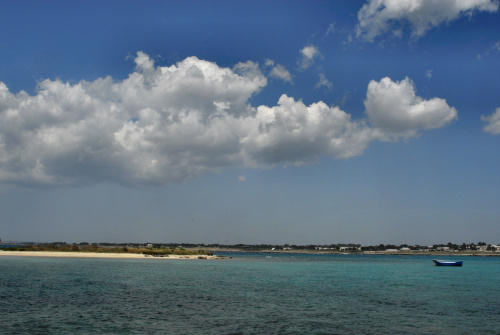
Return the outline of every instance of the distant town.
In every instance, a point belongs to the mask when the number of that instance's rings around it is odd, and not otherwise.
[[[56,242],[45,243],[35,242],[26,242],[0,241],[0,249],[5,250],[28,250],[34,247],[46,247],[54,250],[87,251],[94,249],[104,250],[107,248],[115,250],[124,250],[136,248],[163,249],[168,248],[172,249],[199,250],[214,252],[267,252],[312,253],[324,254],[333,253],[338,254],[347,253],[376,254],[433,254],[440,253],[482,255],[500,255],[500,244],[491,244],[483,242],[454,244],[450,242],[445,244],[422,245],[394,244],[362,245],[354,243],[324,244],[319,245],[313,244],[304,245],[288,244],[204,244],[182,243],[136,243],[82,242],[78,243]]]

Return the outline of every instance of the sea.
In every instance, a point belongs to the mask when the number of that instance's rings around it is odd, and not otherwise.
[[[316,255],[260,253],[225,253],[229,260],[104,259],[21,257],[0,257],[0,334],[260,334],[500,334],[500,257],[440,257],[446,259],[464,259],[464,267],[435,267],[430,256],[358,255]]]

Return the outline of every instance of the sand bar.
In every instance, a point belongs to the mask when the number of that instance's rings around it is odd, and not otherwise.
[[[220,259],[225,258],[220,256],[212,255],[167,255],[163,257],[157,257],[136,253],[109,253],[87,252],[80,252],[36,251],[4,251],[0,250],[0,256],[16,256],[39,257],[48,257],[71,258],[102,258],[125,259],[169,259],[173,260],[182,259]]]

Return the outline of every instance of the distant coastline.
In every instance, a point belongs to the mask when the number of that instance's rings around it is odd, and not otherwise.
[[[24,255],[36,253],[32,255],[54,255],[60,257],[89,257],[112,258],[140,258],[153,257],[175,259],[194,259],[200,257],[208,257],[218,253],[231,252],[249,252],[297,254],[338,255],[421,255],[444,256],[500,256],[500,244],[488,244],[484,242],[456,244],[452,243],[428,245],[409,245],[405,244],[397,245],[392,244],[366,245],[351,243],[347,244],[305,245],[285,244],[281,245],[273,244],[204,244],[180,243],[93,243],[83,242],[77,243],[55,242],[48,243],[30,242],[0,242],[0,255],[7,253],[14,256],[14,252]]]
[[[216,254],[221,252],[240,253],[246,253],[250,252],[259,253],[290,254],[319,255],[381,255],[406,256],[410,255],[447,256],[462,256],[466,257],[473,256],[496,257],[500,257],[500,252],[483,252],[479,251],[473,252],[411,252],[391,251],[387,252],[383,251],[345,252],[325,252],[306,250],[258,250],[252,251],[237,249],[223,248],[207,250],[211,253],[205,254],[189,254],[183,255],[169,254],[157,256],[140,253],[120,252],[95,252],[63,251],[18,251],[0,250],[0,256],[50,257],[73,258],[91,258],[124,259],[158,259],[179,260],[184,259],[188,260],[201,259],[211,260],[226,259],[230,257]]]
[[[214,248],[208,250],[213,253],[222,252],[232,252],[236,253],[241,252],[271,253],[284,254],[298,254],[321,255],[420,255],[443,256],[500,256],[500,252],[478,251],[469,252],[451,251],[341,251],[328,251],[306,250],[297,249],[285,250],[272,250],[268,249],[254,250],[246,250],[231,248]]]

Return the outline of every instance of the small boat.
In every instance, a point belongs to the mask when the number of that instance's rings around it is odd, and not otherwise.
[[[433,259],[433,263],[434,262],[436,266],[461,266],[463,265],[463,261],[451,261],[439,260]]]

